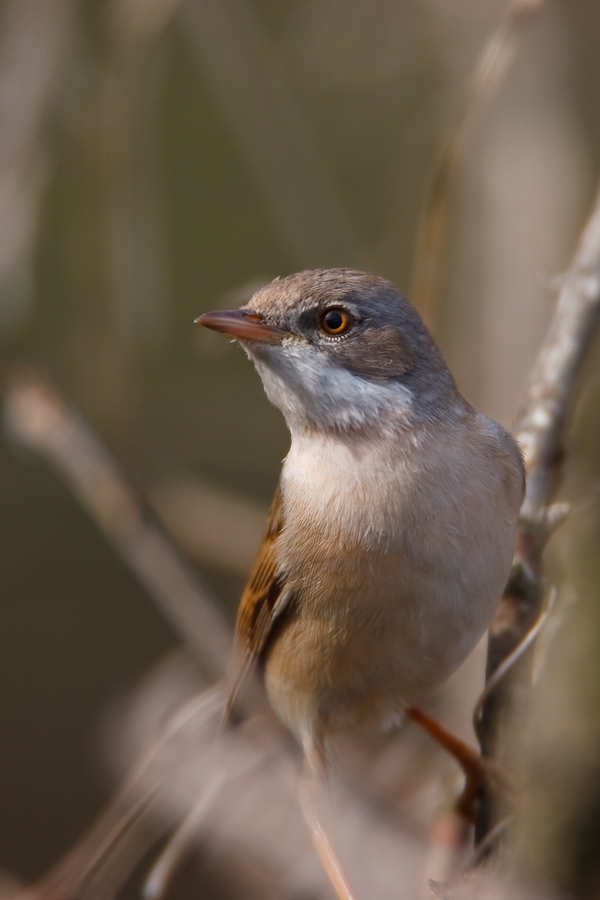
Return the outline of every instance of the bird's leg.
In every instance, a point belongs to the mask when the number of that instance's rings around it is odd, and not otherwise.
[[[303,741],[304,757],[304,766],[302,775],[298,785],[298,794],[299,804],[313,844],[330,881],[334,888],[339,900],[355,900],[340,863],[331,845],[321,820],[318,809],[318,800],[326,791],[326,763],[321,740],[312,737]]]
[[[457,761],[465,774],[466,782],[462,793],[457,802],[457,812],[470,823],[474,823],[476,814],[476,808],[484,787],[491,782],[507,787],[505,775],[496,764],[487,759],[444,727],[419,707],[415,706],[406,707],[405,714],[421,727]]]

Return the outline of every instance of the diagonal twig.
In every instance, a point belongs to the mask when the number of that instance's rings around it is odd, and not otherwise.
[[[120,555],[135,573],[176,629],[197,652],[199,660],[209,677],[216,678],[223,676],[228,661],[231,643],[230,629],[218,611],[218,604],[209,589],[181,558],[158,524],[148,512],[116,462],[90,428],[63,400],[56,389],[34,369],[17,369],[12,372],[6,392],[4,412],[6,428],[13,439],[48,458],[66,479],[76,497],[88,511]]]

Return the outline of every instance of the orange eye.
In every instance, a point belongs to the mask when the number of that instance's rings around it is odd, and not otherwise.
[[[349,330],[354,322],[353,318],[346,310],[338,308],[328,310],[322,314],[320,321],[321,328],[326,334],[335,335],[339,335],[343,334]]]

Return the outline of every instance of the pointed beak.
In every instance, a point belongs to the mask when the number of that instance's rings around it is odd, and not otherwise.
[[[262,315],[251,310],[237,309],[211,312],[202,315],[195,319],[195,323],[242,340],[248,340],[274,344],[281,343],[288,333],[275,328],[265,323]]]

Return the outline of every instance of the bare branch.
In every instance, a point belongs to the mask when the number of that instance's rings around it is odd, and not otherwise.
[[[140,500],[115,461],[89,427],[62,399],[56,390],[35,370],[14,370],[9,380],[5,403],[5,421],[7,430],[14,439],[43,455],[57,467],[78,499],[86,508],[105,535],[145,586],[174,626],[198,653],[201,663],[211,677],[221,677],[225,670],[231,646],[230,630],[218,612],[218,604],[210,591],[182,560],[162,530],[143,508]]]
[[[600,189],[594,207],[583,232],[571,264],[563,280],[554,317],[532,373],[516,431],[524,453],[527,472],[527,491],[521,514],[517,549],[511,577],[490,628],[487,667],[488,685],[493,678],[494,690],[486,689],[478,731],[483,753],[496,756],[498,752],[498,736],[513,704],[516,687],[531,680],[531,654],[516,651],[525,641],[528,648],[533,643],[528,638],[542,614],[544,593],[541,564],[542,552],[552,529],[565,513],[552,504],[561,473],[565,424],[572,404],[577,378],[600,321]],[[484,837],[501,811],[492,809],[489,796],[482,805],[477,830],[479,837]]]
[[[595,334],[600,314],[600,189],[592,213],[584,230],[572,262],[563,280],[554,317],[544,344],[532,372],[523,407],[520,413],[517,428],[517,437],[523,449],[528,474],[526,499],[522,511],[522,517],[532,524],[539,521],[551,502],[562,454],[562,445],[565,421],[569,408],[576,379],[590,344]]]

